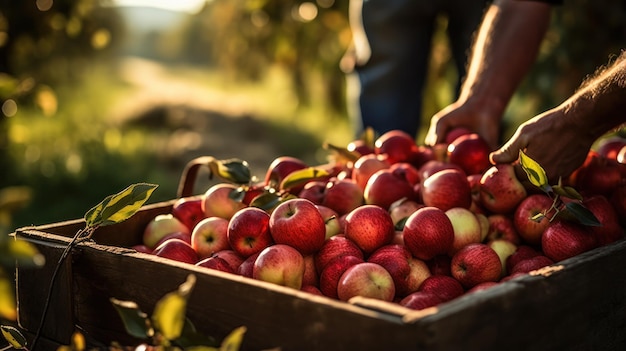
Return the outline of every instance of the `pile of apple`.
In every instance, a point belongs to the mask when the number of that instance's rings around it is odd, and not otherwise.
[[[211,186],[204,194],[178,199],[169,213],[157,216],[146,226],[142,244],[135,246],[136,250],[204,267],[277,284],[345,301],[357,295],[393,302],[415,310],[430,307],[530,272],[623,238],[626,225],[626,164],[613,138],[589,153],[588,161],[563,183],[576,188],[583,197],[581,204],[595,215],[601,226],[586,226],[564,216],[550,216],[553,198],[516,177],[513,165],[491,165],[488,160],[489,148],[479,135],[460,128],[448,135],[446,143],[431,147],[416,144],[412,137],[398,130],[385,133],[370,143],[355,139],[327,164],[319,167],[321,175],[289,187],[283,185],[289,175],[313,167],[294,157],[280,156],[270,165],[264,180],[244,186],[224,181]],[[255,205],[257,198],[272,193],[278,201],[269,208]]]

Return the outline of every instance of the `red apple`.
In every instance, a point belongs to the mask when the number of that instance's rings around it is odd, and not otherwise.
[[[435,159],[433,148],[428,146],[422,145],[418,145],[416,149],[412,153],[408,161],[412,165],[418,170],[426,163],[430,161]]]
[[[432,293],[439,297],[443,301],[441,302],[449,301],[464,294],[465,290],[459,281],[452,277],[447,275],[431,275],[430,277],[426,278],[420,287],[419,291],[428,293]]]
[[[487,235],[486,240],[494,240],[503,239],[508,241],[517,246],[521,241],[520,235],[518,234],[516,230],[513,222],[512,217],[506,215],[498,214],[490,214],[487,218],[489,225],[489,229]]]
[[[303,275],[302,284],[303,286],[307,285],[312,286],[319,286],[319,275],[317,270],[315,266],[315,256],[313,254],[304,256],[305,268]]]
[[[337,257],[342,256],[354,256],[364,260],[364,255],[360,248],[351,240],[347,238],[342,234],[338,234],[326,240],[320,250],[314,254],[316,270],[318,273],[322,272],[328,263]]]
[[[197,262],[195,265],[198,266],[234,274],[235,272],[226,260],[217,256],[209,256]]]
[[[437,160],[431,160],[422,165],[418,170],[420,175],[420,179],[423,181],[432,175],[442,170],[446,170],[451,169],[457,170],[465,174],[463,170],[457,165],[448,162]]]
[[[229,225],[227,231],[228,242],[233,250],[243,257],[248,257],[261,251],[272,244],[273,242],[269,227],[270,215],[266,212],[259,208],[253,207],[246,207],[236,212],[229,221]]]
[[[196,224],[206,217],[205,216],[202,206],[203,198],[201,194],[196,196],[179,198],[176,202],[172,205],[171,214],[184,224],[191,232]]]
[[[447,254],[442,254],[434,257],[426,262],[430,270],[433,275],[444,275],[451,276],[451,257]]]
[[[618,152],[616,159],[619,163],[624,164],[626,164],[626,146],[623,146]]]
[[[491,165],[489,159],[489,155],[491,151],[490,147],[482,137],[475,133],[471,133],[469,134],[461,135],[449,144],[447,150],[447,161],[453,164],[459,165],[467,175],[476,174],[481,174],[487,170]]]
[[[303,188],[298,194],[299,198],[307,199],[315,204],[320,205],[322,204],[325,194],[327,182],[325,181],[312,180],[306,183]]]
[[[531,194],[520,202],[513,215],[513,224],[520,237],[527,243],[534,245],[539,245],[541,242],[541,236],[550,223],[550,219],[548,217],[544,217],[538,220],[531,219],[536,215],[542,213],[549,214],[549,211],[553,204],[553,200],[548,196],[544,194]]]
[[[586,196],[597,195],[603,195],[608,197],[622,184],[623,180],[626,176],[626,165],[620,163],[613,159],[610,159],[599,156],[592,156],[588,163],[580,167],[576,179],[575,188],[581,193]]]
[[[384,245],[390,243],[395,235],[394,225],[390,215],[385,209],[375,205],[363,205],[350,212],[345,219],[345,236],[357,244],[357,245],[364,253],[369,254]]]
[[[170,234],[176,233],[178,232],[190,235],[191,233],[190,229],[184,224],[170,213],[166,214],[160,214],[155,216],[145,227],[143,235],[143,244],[149,248],[154,249],[162,238]]]
[[[474,132],[473,131],[467,128],[463,127],[455,127],[447,133],[444,140],[445,144],[449,144],[453,143],[456,139],[464,135],[472,134]]]
[[[288,245],[282,244],[274,244],[262,250],[254,262],[252,276],[255,279],[273,283],[278,285],[290,287],[299,290],[302,286],[303,278],[305,270],[305,260],[301,253],[296,249]]]
[[[583,205],[594,214],[601,224],[600,226],[592,226],[588,228],[597,239],[599,245],[602,246],[610,244],[624,237],[624,230],[621,228],[616,210],[605,196],[601,195],[594,195],[583,200]]]
[[[421,182],[421,175],[418,168],[417,168],[410,163],[406,162],[399,162],[390,166],[389,169],[393,173],[406,180],[410,185],[415,185]]]
[[[307,285],[303,285],[301,289],[299,290],[313,294],[319,296],[324,296],[320,289],[316,286]]]
[[[446,211],[454,207],[469,208],[472,202],[470,185],[465,174],[461,171],[450,169],[439,171],[425,179],[420,189],[423,202],[426,206],[431,206],[439,208],[444,211]]]
[[[502,271],[500,259],[498,255],[492,248],[485,244],[479,243],[474,244],[470,244],[460,249],[452,258],[451,264],[452,276],[456,279],[466,288],[471,288],[483,282],[495,282],[500,279]]]
[[[555,262],[558,262],[590,250],[598,246],[597,239],[585,226],[572,222],[561,220],[557,220],[550,223],[542,237],[542,247],[544,254]]]
[[[493,213],[506,214],[512,213],[521,201],[527,197],[527,191],[520,181],[517,179],[513,165],[509,164],[499,164],[493,166],[486,171],[480,181],[480,188],[481,204],[489,211]]]
[[[551,259],[546,256],[542,255],[539,255],[522,260],[515,265],[509,273],[511,275],[521,273],[528,273],[535,270],[545,267],[554,263]]]
[[[606,158],[616,160],[619,152],[623,147],[626,147],[626,139],[619,136],[613,136],[609,137],[601,138],[598,142],[596,148],[599,155]]]
[[[259,255],[260,251],[251,255],[244,259],[237,269],[237,274],[248,278],[253,278],[253,271],[254,263]]]
[[[407,133],[399,130],[392,130],[384,133],[375,140],[374,147],[375,153],[378,155],[386,155],[389,163],[392,164],[400,162],[408,162],[417,148],[417,145],[414,138]]]
[[[451,250],[454,239],[454,229],[452,223],[446,213],[440,209],[435,207],[422,207],[413,213],[406,221],[402,232],[405,245],[412,255],[423,260],[429,260],[439,254],[445,254]]]
[[[230,245],[227,235],[229,220],[219,217],[209,217],[200,221],[193,229],[191,236],[191,244],[201,259],[208,257],[219,251],[229,249]]]
[[[359,139],[355,139],[347,144],[346,149],[350,152],[357,152],[360,156],[374,153],[374,149],[373,145],[369,145],[365,140]]]
[[[148,254],[152,254],[153,252],[154,251],[146,246],[147,245],[141,244],[136,244],[138,245],[133,245],[131,248],[138,252],[146,253]]]
[[[166,258],[181,262],[187,263],[194,264],[199,260],[195,251],[188,243],[182,240],[178,239],[169,239],[162,243],[154,250],[154,254],[157,256]]]
[[[227,262],[235,274],[237,271],[239,266],[243,263],[244,260],[245,259],[233,250],[231,249],[225,249],[227,250],[222,250],[217,252],[213,254],[214,257],[218,257],[222,259]]]
[[[528,245],[521,244],[517,247],[516,251],[507,258],[506,263],[506,270],[510,275],[513,270],[516,264],[526,259],[541,255],[543,254],[536,249]]]
[[[377,205],[388,210],[393,203],[404,198],[414,200],[415,196],[413,184],[409,183],[405,177],[405,173],[401,168],[394,171],[390,168],[377,171],[371,176],[367,183],[363,194],[366,204],[373,205]]]
[[[274,210],[270,216],[269,225],[271,235],[275,243],[289,245],[295,248],[303,255],[308,255],[316,252],[321,248],[325,240],[326,231],[325,222],[320,212],[314,203],[305,199],[293,198],[279,204]]]
[[[398,302],[401,306],[415,310],[422,310],[427,308],[436,306],[443,302],[444,302],[440,297],[433,293],[420,291],[417,291],[405,297]]]
[[[319,277],[319,287],[324,296],[337,299],[338,297],[338,292],[337,290],[339,281],[345,271],[352,266],[364,262],[364,260],[355,256],[348,255],[346,256],[339,256],[329,262],[322,270]]]
[[[626,184],[623,184],[614,191],[609,200],[611,204],[615,210],[618,216],[620,222],[622,226],[626,228]]]
[[[395,284],[396,296],[403,297],[417,290],[425,279],[431,275],[431,274],[425,262],[413,257],[407,248],[401,245],[393,244],[389,244],[379,248],[368,257],[367,262],[375,263],[380,265],[386,269],[391,275]]]
[[[202,208],[205,214],[205,217],[210,217],[214,216],[229,219],[239,210],[246,207],[242,200],[244,195],[239,187],[230,183],[218,183],[211,186],[203,195]]]
[[[362,156],[354,162],[352,169],[351,177],[357,184],[363,190],[364,190],[368,180],[374,173],[382,169],[386,169],[390,167],[390,165],[385,156],[381,156],[374,154],[368,154]]]
[[[293,172],[307,168],[308,166],[303,160],[290,156],[279,156],[270,163],[266,172],[264,182],[265,186],[277,189],[286,177]],[[292,189],[297,194],[301,190],[301,186],[300,189]]]
[[[162,243],[167,240],[175,238],[178,239],[182,240],[191,245],[191,234],[190,234],[186,232],[175,232],[166,235],[159,240],[155,246],[156,247],[157,247]]]
[[[334,210],[340,215],[347,213],[351,211],[364,203],[364,195],[363,191],[353,179],[335,179],[327,182],[323,198],[321,204]]]
[[[448,253],[451,256],[464,247],[470,244],[479,243],[481,242],[481,228],[480,223],[476,215],[466,208],[457,207],[449,209],[445,213],[451,222],[454,232],[454,238],[453,243]]]
[[[394,281],[390,273],[383,266],[369,262],[364,262],[358,263],[348,268],[342,275],[337,286],[337,292],[339,300],[344,301],[348,301],[351,297],[359,296],[392,302],[395,296],[395,288]]]

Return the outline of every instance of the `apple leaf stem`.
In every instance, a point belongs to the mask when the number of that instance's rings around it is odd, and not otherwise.
[[[64,261],[76,244],[90,239],[94,232],[100,227],[119,223],[126,220],[134,215],[149,198],[158,185],[146,183],[137,183],[131,185],[117,193],[106,197],[106,198],[86,212],[84,216],[85,223],[85,227],[77,231],[72,239],[64,249],[57,263],[52,275],[42,313],[40,323],[38,327],[32,343],[32,349],[34,349],[39,338],[44,325],[49,307],[54,286],[57,276]]]
[[[543,212],[530,218],[538,222],[546,216],[551,223],[556,217],[578,221],[581,225],[592,226],[601,226],[600,222],[594,214],[582,204],[583,196],[573,187],[562,184],[562,179],[559,177],[558,184],[552,186],[548,184],[548,179],[545,171],[540,164],[528,156],[520,149],[519,156],[519,162],[531,183],[546,193],[553,201],[551,207]],[[562,198],[568,198],[576,201],[564,202]],[[554,211],[552,217],[547,214]]]

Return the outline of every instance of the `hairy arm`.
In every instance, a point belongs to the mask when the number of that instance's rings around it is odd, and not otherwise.
[[[448,131],[455,127],[463,126],[480,134],[494,149],[498,144],[501,118],[513,94],[536,59],[539,48],[550,22],[551,6],[540,2],[505,0],[496,0],[488,9],[478,31],[469,64],[468,71],[458,100],[435,115],[432,119],[425,143],[432,145],[443,141]]]
[[[511,163],[518,159],[519,150],[524,150],[532,158],[541,164],[551,181],[568,176],[583,163],[592,144],[604,134],[626,122],[626,62],[626,51],[611,64],[601,69],[592,77],[583,83],[576,93],[557,107],[541,114],[520,125],[511,139],[500,149],[491,154],[492,163]]]

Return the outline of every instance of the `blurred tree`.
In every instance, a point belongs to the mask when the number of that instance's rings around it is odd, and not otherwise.
[[[508,116],[508,130],[507,135],[511,135],[518,124],[538,113],[554,107],[573,94],[587,76],[591,75],[599,68],[604,66],[612,59],[616,58],[626,46],[626,2],[622,0],[606,0],[601,2],[590,0],[566,0],[563,5],[555,8],[551,26],[546,36],[538,61],[522,86],[518,94],[520,105],[518,112]]]
[[[86,68],[95,56],[110,53],[116,38],[121,36],[122,24],[112,7],[100,7],[101,3],[108,3],[108,0],[83,0],[27,1],[0,0],[0,170],[0,185],[8,181],[9,168],[7,155],[8,135],[6,119],[14,115],[21,103],[37,104],[47,116],[55,113],[57,103],[53,88],[56,83],[80,79],[82,70]]]
[[[339,62],[349,44],[350,36],[347,20],[347,12],[348,0],[325,0],[309,1],[279,0],[275,1],[263,0],[214,0],[207,3],[203,9],[187,23],[184,31],[186,40],[181,55],[190,57],[193,62],[211,65],[233,79],[259,80],[274,65],[280,66],[291,75],[292,83],[300,105],[307,106],[312,100],[314,82],[321,76],[323,80],[325,98],[337,112],[344,109],[343,91],[344,81],[343,73],[339,70]]]

